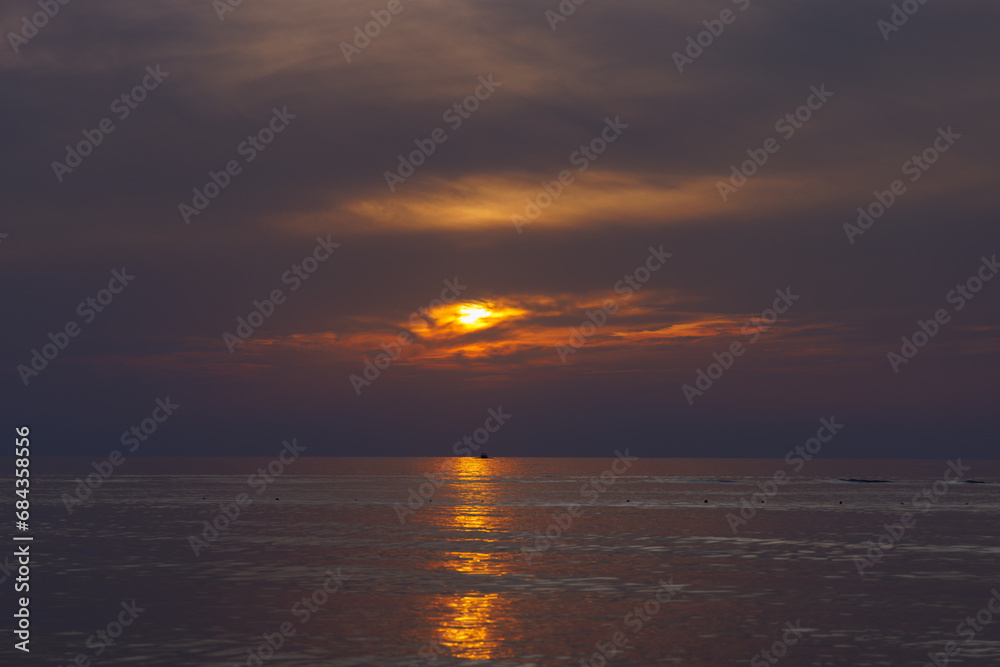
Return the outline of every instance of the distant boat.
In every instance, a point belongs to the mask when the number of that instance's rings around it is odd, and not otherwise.
[[[484,452],[480,456],[481,459],[487,459],[489,458],[488,454]]]

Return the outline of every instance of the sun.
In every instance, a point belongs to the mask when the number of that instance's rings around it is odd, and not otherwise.
[[[414,331],[427,338],[449,338],[461,336],[496,326],[527,314],[525,310],[497,301],[490,301],[470,301],[459,303],[443,304],[434,309],[414,327]]]
[[[476,325],[480,320],[491,317],[495,314],[487,308],[477,305],[466,305],[458,307],[458,321],[465,325],[470,326]]]

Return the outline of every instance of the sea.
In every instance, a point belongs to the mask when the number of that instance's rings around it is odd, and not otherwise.
[[[87,459],[36,459],[32,478],[30,528],[2,551],[5,607],[0,663],[5,664],[337,667],[455,665],[633,666],[638,665],[1000,665],[1000,461],[773,460],[648,459],[618,449],[601,458],[439,458],[131,459],[110,471]],[[14,649],[13,598],[30,595],[30,654]],[[30,591],[13,593],[18,567],[15,549],[30,543]],[[13,514],[13,477],[4,477],[2,495]]]

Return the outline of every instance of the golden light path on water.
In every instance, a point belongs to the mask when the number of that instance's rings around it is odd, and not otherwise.
[[[509,608],[512,602],[499,593],[457,594],[446,602],[450,616],[439,629],[439,641],[454,657],[473,660],[495,658],[504,637],[503,620],[510,617]],[[488,543],[500,541],[491,536],[495,531],[500,532],[502,522],[493,509],[493,486],[482,478],[496,470],[491,461],[473,458],[458,458],[452,473],[457,476],[453,487],[458,495],[452,511],[442,518],[442,526],[476,534],[475,539],[489,549]],[[501,554],[478,552],[449,552],[444,555],[450,560],[443,565],[449,569],[478,576],[499,576],[507,572]]]

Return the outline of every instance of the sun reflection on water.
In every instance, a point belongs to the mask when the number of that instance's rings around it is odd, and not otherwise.
[[[501,576],[508,573],[503,555],[489,552],[492,544],[500,541],[492,535],[500,528],[501,521],[494,506],[495,493],[489,477],[497,470],[492,461],[472,458],[459,458],[453,473],[457,476],[454,487],[456,503],[450,507],[451,512],[441,517],[442,525],[478,533],[476,541],[483,545],[484,551],[457,551],[444,553],[444,568],[478,577],[490,577]],[[446,608],[438,633],[440,643],[447,648],[453,657],[466,659],[488,659],[497,657],[504,638],[503,624],[512,603],[503,593],[489,593],[456,594],[443,602]]]

